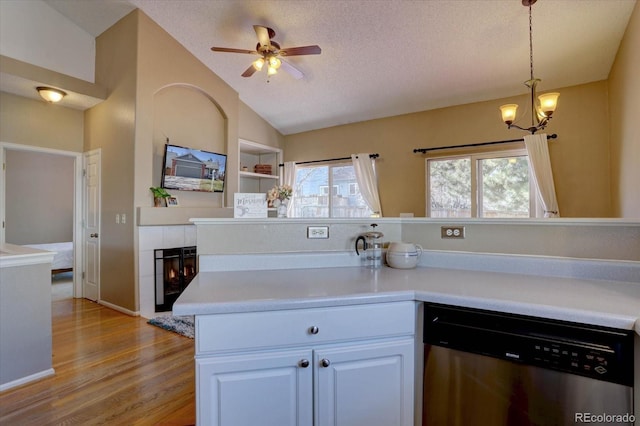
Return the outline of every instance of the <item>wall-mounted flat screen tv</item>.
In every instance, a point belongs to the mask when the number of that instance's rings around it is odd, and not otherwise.
[[[170,144],[165,144],[161,186],[168,189],[203,192],[223,192],[226,173],[226,155],[197,149],[188,148]]]

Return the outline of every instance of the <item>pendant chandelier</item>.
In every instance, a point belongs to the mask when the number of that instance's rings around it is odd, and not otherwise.
[[[528,6],[529,10],[529,36],[530,58],[530,79],[523,83],[530,89],[531,115],[531,127],[525,128],[514,124],[516,117],[517,104],[507,104],[500,107],[502,115],[502,119],[507,125],[509,129],[513,127],[518,129],[527,131],[533,134],[537,131],[545,128],[551,118],[553,113],[556,109],[559,93],[547,93],[536,96],[536,86],[542,81],[534,77],[533,64],[532,12],[532,5],[538,0],[522,0],[523,6]]]

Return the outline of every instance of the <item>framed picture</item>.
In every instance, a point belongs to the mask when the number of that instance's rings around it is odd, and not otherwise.
[[[177,207],[179,204],[177,197],[173,196],[166,198],[167,207]]]

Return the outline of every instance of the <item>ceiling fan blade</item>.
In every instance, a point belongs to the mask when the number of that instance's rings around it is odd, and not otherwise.
[[[270,28],[258,25],[254,25],[253,27],[255,31],[261,46],[270,46],[271,43],[270,40],[275,35],[275,31]]]
[[[289,63],[281,59],[281,69],[285,70],[289,74],[296,79],[301,79],[305,76],[304,75],[301,71]]]
[[[317,54],[321,54],[321,48],[317,45],[312,45],[310,46],[306,46],[286,48],[279,51],[280,54],[284,56],[310,55]]]
[[[256,68],[252,65],[250,67],[245,70],[242,74],[242,77],[250,77],[256,72]]]
[[[217,52],[239,53],[246,54],[258,54],[258,52],[253,50],[239,49],[232,48],[218,47],[212,47],[211,50]]]

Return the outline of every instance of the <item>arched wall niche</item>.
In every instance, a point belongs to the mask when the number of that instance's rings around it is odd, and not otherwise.
[[[152,180],[155,187],[160,184],[164,148],[164,144],[168,141],[172,144],[192,148],[201,149],[223,154],[227,154],[226,142],[227,138],[228,124],[227,115],[214,98],[200,88],[192,85],[179,83],[165,86],[156,91],[153,98],[153,149],[154,155]],[[181,206],[196,206],[223,207],[223,198],[221,193],[194,193],[186,191],[168,191],[177,197]]]

